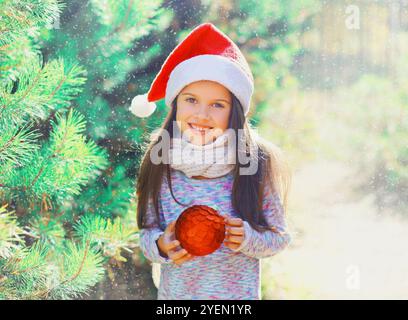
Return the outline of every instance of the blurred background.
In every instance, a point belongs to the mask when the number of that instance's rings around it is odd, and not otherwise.
[[[262,299],[408,299],[408,76],[408,1],[330,0],[281,1],[277,0],[198,0],[166,1],[98,0],[36,1],[0,1],[0,82],[2,90],[0,106],[0,215],[0,286],[1,298],[156,299],[157,291],[151,277],[151,265],[138,250],[135,193],[138,166],[148,134],[160,125],[168,111],[162,100],[150,118],[136,118],[128,110],[132,97],[146,92],[168,54],[199,23],[212,22],[235,42],[244,53],[254,74],[255,86],[250,120],[262,136],[275,143],[285,152],[293,172],[287,217],[295,236],[290,247],[273,257],[262,260]]]

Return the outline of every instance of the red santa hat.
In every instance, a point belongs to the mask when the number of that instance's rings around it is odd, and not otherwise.
[[[134,97],[129,110],[139,117],[148,117],[153,113],[156,107],[154,101],[164,98],[167,106],[171,107],[171,102],[185,86],[193,82],[201,80],[208,80],[218,82],[227,88],[235,95],[242,105],[245,116],[249,112],[250,103],[254,88],[254,82],[252,73],[248,64],[243,54],[234,42],[211,23],[204,23],[194,28],[181,43],[177,45],[167,58],[152,83],[148,92],[145,94]]]

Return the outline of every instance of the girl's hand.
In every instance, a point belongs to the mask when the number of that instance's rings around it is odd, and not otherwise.
[[[168,224],[163,234],[159,238],[157,242],[160,251],[163,253],[175,263],[179,265],[195,257],[190,254],[184,249],[180,247],[180,243],[175,237],[175,228],[176,220]]]
[[[245,232],[243,222],[243,220],[239,218],[232,218],[224,216],[224,217],[226,224],[226,236],[224,241],[224,245],[231,249],[236,249],[241,245],[245,238]]]

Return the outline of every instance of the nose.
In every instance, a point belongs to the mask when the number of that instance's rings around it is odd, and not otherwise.
[[[209,109],[207,105],[205,104],[200,104],[200,105],[197,112],[197,116],[199,116],[199,118],[203,118],[205,119],[209,118]]]

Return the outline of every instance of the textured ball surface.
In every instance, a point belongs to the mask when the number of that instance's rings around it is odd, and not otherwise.
[[[184,210],[178,218],[175,227],[175,233],[176,239],[180,242],[181,246],[191,254],[197,256],[204,256],[213,252],[219,248],[223,242],[225,237],[225,225],[223,217],[214,209],[208,206],[202,205],[194,205]]]

